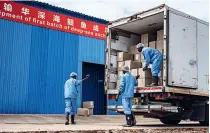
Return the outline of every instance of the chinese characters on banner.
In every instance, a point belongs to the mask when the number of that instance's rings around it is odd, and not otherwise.
[[[94,22],[88,21],[73,17],[44,10],[21,4],[9,1],[0,1],[0,18],[15,21],[24,23],[38,26],[66,32],[68,32],[85,36],[96,38],[105,40],[106,38],[106,34],[107,26],[102,24],[99,24]]]

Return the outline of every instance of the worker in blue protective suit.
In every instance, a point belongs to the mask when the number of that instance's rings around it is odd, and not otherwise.
[[[123,69],[123,74],[120,78],[120,90],[119,92],[121,96],[122,94],[122,103],[124,111],[124,113],[126,116],[126,121],[127,121],[126,125],[123,126],[127,127],[134,126],[136,123],[135,117],[132,111],[132,106],[133,102],[134,92],[135,86],[138,86],[138,84],[137,80],[138,76],[135,78],[129,71],[129,67],[128,66],[124,66]]]
[[[72,72],[70,75],[70,79],[69,79],[65,82],[64,91],[65,102],[66,108],[65,106],[66,120],[65,125],[68,125],[69,123],[69,115],[71,115],[71,124],[76,124],[74,120],[77,110],[77,98],[79,90],[78,90],[77,86],[81,84],[82,82],[83,81],[88,78],[86,75],[86,78],[80,81],[79,81],[76,79],[77,75],[75,72]]]
[[[147,69],[150,63],[151,65],[152,63],[152,67],[151,69],[152,73],[153,81],[151,85],[152,86],[158,86],[158,75],[160,71],[161,66],[163,59],[163,57],[161,53],[156,49],[148,47],[144,47],[144,44],[140,43],[138,45],[137,43],[137,48],[139,52],[141,52],[144,57],[145,61],[146,61],[146,65],[144,66],[143,71],[147,70]]]

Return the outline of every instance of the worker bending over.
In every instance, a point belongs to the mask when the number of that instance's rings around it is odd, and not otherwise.
[[[77,79],[77,74],[74,72],[73,71],[70,75],[70,79],[68,79],[65,83],[64,90],[65,104],[66,108],[65,106],[66,120],[65,125],[68,125],[69,123],[69,115],[71,115],[71,124],[76,124],[74,120],[77,110],[77,98],[79,90],[78,90],[77,86],[81,84],[82,82],[83,81],[88,78],[86,75],[86,78],[80,81],[77,80],[76,77]]]
[[[137,48],[139,52],[141,52],[144,57],[145,61],[146,61],[146,65],[144,66],[143,71],[147,70],[147,69],[150,63],[151,65],[152,63],[152,67],[151,69],[152,73],[152,77],[153,81],[151,85],[152,86],[158,86],[158,75],[160,71],[161,66],[163,58],[162,54],[156,49],[148,47],[144,47],[144,44],[140,43],[138,45],[137,43]]]
[[[128,66],[124,66],[123,69],[123,74],[120,79],[120,95],[122,95],[122,103],[124,111],[124,113],[126,116],[126,123],[127,121],[126,125],[123,126],[128,127],[136,125],[136,122],[135,117],[132,111],[132,107],[134,94],[134,90],[135,86],[138,86],[138,83],[135,77],[129,72],[129,68]]]

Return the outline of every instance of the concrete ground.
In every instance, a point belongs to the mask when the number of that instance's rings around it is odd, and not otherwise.
[[[83,117],[79,116],[75,118],[77,123],[76,125],[67,125],[67,126],[63,124],[65,120],[63,115],[0,115],[0,132],[40,132],[38,133],[45,132],[62,132],[77,133],[82,132],[93,133],[91,132],[100,133],[104,132],[107,133],[129,132],[150,133],[158,133],[162,132],[167,133],[172,133],[180,132],[178,133],[193,132],[209,132],[208,127],[205,127],[201,126],[196,122],[181,122],[180,125],[176,126],[169,126],[163,125],[160,121],[156,119],[144,118],[140,116],[136,117],[137,121],[137,125],[133,127],[129,128],[125,128],[121,126],[125,123],[125,119],[124,116],[95,116]]]

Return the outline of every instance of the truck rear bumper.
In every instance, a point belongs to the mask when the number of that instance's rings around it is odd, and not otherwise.
[[[178,113],[178,108],[177,106],[157,105],[134,105],[132,106],[132,110],[135,114],[150,113],[153,111],[157,111],[168,112]],[[108,109],[116,112],[124,114],[123,113],[123,107],[121,106],[115,105],[117,106],[108,106]]]

